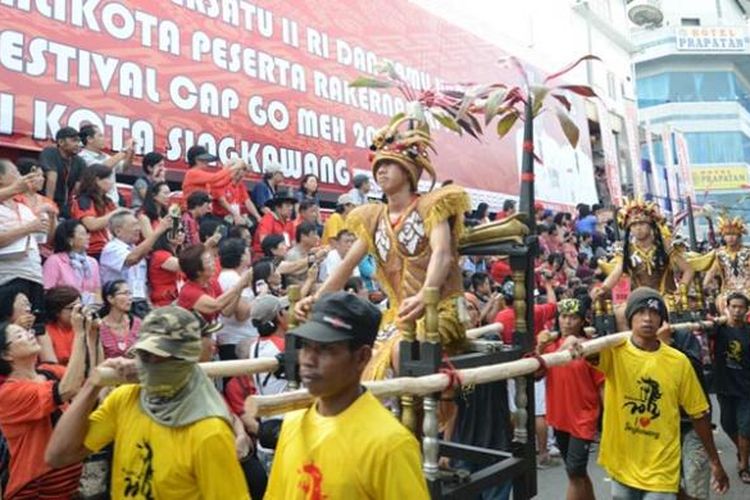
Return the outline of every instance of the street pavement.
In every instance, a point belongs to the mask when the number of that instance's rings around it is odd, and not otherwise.
[[[714,432],[714,437],[721,459],[730,481],[730,489],[728,493],[722,496],[712,492],[710,498],[728,500],[750,500],[750,485],[745,485],[740,481],[737,471],[737,459],[734,445],[718,426],[718,411],[714,412],[714,420],[717,426]],[[538,471],[538,494],[536,498],[542,500],[565,500],[567,484],[567,478],[563,465]],[[598,447],[593,447],[589,462],[589,473],[591,477],[597,499],[611,499],[611,482],[605,471],[596,463],[598,452]],[[714,398],[713,409],[718,410],[718,406]]]

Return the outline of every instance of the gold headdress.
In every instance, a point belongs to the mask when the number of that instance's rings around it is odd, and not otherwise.
[[[635,199],[631,200],[624,198],[624,203],[622,208],[618,211],[617,220],[620,227],[624,229],[629,227],[635,223],[644,222],[649,223],[654,222],[659,226],[663,225],[664,220],[656,203],[648,201],[648,202],[639,197]]]
[[[376,133],[370,146],[371,151],[370,158],[372,166],[372,173],[375,178],[380,164],[385,161],[392,161],[399,165],[408,173],[413,189],[416,190],[420,177],[425,170],[432,179],[431,190],[436,181],[436,172],[430,161],[428,150],[434,150],[429,130],[419,125],[413,128],[408,128],[410,123],[417,123],[406,116],[396,119]]]
[[[730,218],[729,216],[718,216],[718,232],[722,235],[734,234],[740,236],[747,233],[744,221],[741,217]]]

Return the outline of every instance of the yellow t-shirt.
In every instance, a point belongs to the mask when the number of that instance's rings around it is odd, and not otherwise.
[[[698,417],[708,411],[709,406],[695,373],[687,357],[677,350],[664,344],[652,352],[641,350],[628,341],[616,347],[602,352],[596,367],[605,374],[604,417],[599,462],[615,480],[631,487],[653,492],[678,492],[680,473],[680,406],[689,416]]]
[[[116,388],[89,417],[89,427],[84,443],[87,449],[97,451],[114,441],[114,456],[112,470],[112,498],[145,499],[244,499],[249,499],[247,485],[236,455],[232,430],[224,420],[217,417],[207,418],[187,426],[176,428],[166,427],[154,421],[140,409],[139,396],[140,386],[131,384]]]
[[[429,498],[421,466],[421,457],[417,441],[382,405],[371,393],[365,392],[345,411],[333,417],[323,417],[317,412],[315,405],[306,410],[289,413],[285,416],[275,455],[265,500],[372,499],[420,500]]]
[[[336,211],[329,216],[324,225],[324,229],[321,241],[323,245],[328,244],[330,240],[335,238],[341,230],[346,228],[345,218]]]

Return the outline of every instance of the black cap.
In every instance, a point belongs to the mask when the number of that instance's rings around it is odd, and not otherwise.
[[[217,156],[210,154],[204,146],[196,145],[190,148],[187,153],[187,161],[190,166],[195,166],[196,161],[211,162],[218,161],[219,159]]]
[[[278,205],[285,202],[293,204],[297,202],[297,199],[292,191],[287,189],[288,190],[281,190],[276,192],[273,197],[266,201],[266,206],[272,209]]]
[[[57,142],[58,141],[69,138],[75,138],[80,139],[78,130],[72,127],[63,127],[57,131],[55,138]]]
[[[353,341],[372,346],[377,336],[382,315],[379,309],[369,302],[363,300],[351,293],[341,291],[324,295],[313,307],[309,320],[294,330],[290,332],[291,335],[321,343],[329,343],[347,341]]]

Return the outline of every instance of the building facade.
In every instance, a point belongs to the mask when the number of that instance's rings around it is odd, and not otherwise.
[[[676,213],[685,209],[685,197],[692,183],[695,201],[700,205],[709,204],[719,212],[726,210],[750,219],[750,121],[750,34],[748,28],[748,13],[750,2],[737,0],[636,0],[628,2],[628,13],[633,24],[632,39],[637,48],[633,55],[640,122],[651,139],[643,144],[644,173],[651,191],[665,207]],[[680,168],[680,160],[689,162],[690,179]],[[682,137],[687,146],[687,160],[680,150]]]

